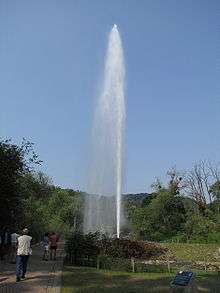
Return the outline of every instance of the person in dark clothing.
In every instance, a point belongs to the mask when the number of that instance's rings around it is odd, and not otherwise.
[[[2,226],[0,229],[0,259],[3,260],[4,255],[4,251],[3,247],[4,247],[3,237],[4,233],[4,229]]]
[[[56,260],[56,253],[59,240],[59,236],[54,232],[50,235],[49,239],[50,241],[50,259]]]
[[[8,255],[10,251],[11,245],[11,238],[9,229],[6,227],[4,227],[2,231],[0,233],[1,240],[0,243],[0,254],[1,260],[3,260],[5,255]]]

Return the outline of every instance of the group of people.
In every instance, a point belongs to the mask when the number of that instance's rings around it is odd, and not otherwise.
[[[0,229],[0,260],[3,260],[6,255],[11,263],[15,263],[16,255],[16,250],[17,240],[19,235],[17,234],[15,230],[10,230],[9,228],[5,227],[4,227]]]
[[[49,233],[45,233],[43,240],[44,251],[43,256],[43,260],[46,260],[46,262],[49,258],[49,252],[50,254],[50,259],[56,260],[56,255],[57,247],[59,239],[59,236],[54,232],[50,234]]]
[[[13,231],[10,234],[10,230],[7,228],[0,231],[0,256],[2,261],[5,255],[9,256],[10,262],[12,263],[16,263],[16,282],[19,282],[20,280],[25,278],[29,256],[32,254],[31,244],[32,240],[32,237],[28,235],[29,233],[28,229],[26,228],[23,229],[20,235]],[[43,260],[48,260],[49,258],[55,260],[56,258],[56,254],[59,238],[59,236],[54,232],[50,234],[45,232],[42,243],[44,248],[43,256]]]

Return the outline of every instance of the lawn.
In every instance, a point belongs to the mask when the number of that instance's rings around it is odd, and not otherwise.
[[[220,245],[216,244],[197,244],[177,243],[161,243],[161,245],[166,247],[170,249],[173,253],[176,259],[179,260],[200,261],[209,261],[209,262],[218,260],[215,258],[216,254],[217,251],[220,246]]]
[[[109,293],[135,293],[142,292],[157,293],[184,292],[182,289],[173,291],[171,290],[170,283],[174,275],[167,273],[133,273],[98,270],[94,268],[79,267],[65,266],[64,269],[62,279],[63,284],[62,293],[104,293],[102,292]],[[196,275],[196,285],[198,290],[192,292],[211,292],[216,293],[220,292],[220,287],[219,276],[215,273],[208,273],[202,272]]]

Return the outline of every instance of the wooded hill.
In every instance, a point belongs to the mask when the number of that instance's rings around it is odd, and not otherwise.
[[[220,242],[220,180],[218,168],[207,162],[201,161],[191,170],[182,175],[174,169],[168,172],[168,182],[163,184],[157,180],[152,186],[152,193],[126,194],[122,195],[126,223],[122,228],[122,234],[134,238],[156,241],[196,242],[205,243]],[[35,166],[42,163],[34,151],[33,144],[24,140],[20,146],[14,144],[8,140],[1,140],[0,145],[0,215],[1,231],[5,226],[17,230],[25,226],[29,227],[33,236],[38,240],[46,232],[55,230],[64,235],[76,230],[82,230],[84,200],[87,193],[69,189],[65,189],[55,186],[47,175],[40,172],[35,172]]]

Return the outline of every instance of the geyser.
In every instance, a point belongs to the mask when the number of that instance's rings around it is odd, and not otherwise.
[[[112,235],[116,233],[118,238],[120,235],[120,229],[122,217],[121,199],[123,175],[123,142],[124,134],[125,112],[124,84],[125,70],[122,44],[119,32],[115,23],[109,34],[108,45],[105,63],[104,76],[102,91],[97,101],[95,111],[92,138],[92,154],[91,159],[88,190],[90,195],[87,195],[85,200],[84,221],[84,233],[98,231]]]

